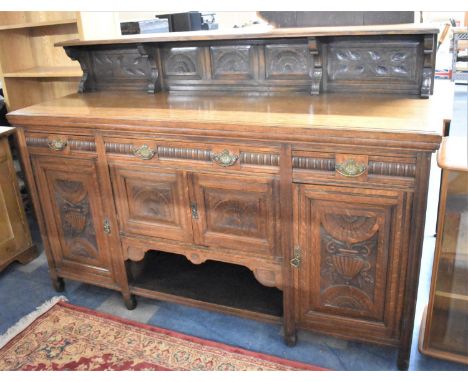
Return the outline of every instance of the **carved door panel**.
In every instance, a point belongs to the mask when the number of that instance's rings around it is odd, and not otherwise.
[[[121,232],[139,234],[188,242],[192,243],[192,228],[190,220],[189,204],[186,179],[181,171],[167,169],[143,167],[135,167],[111,165],[111,175]]]
[[[106,277],[110,276],[111,264],[105,230],[105,216],[103,210],[99,183],[97,177],[95,159],[82,159],[54,158],[43,156],[32,157],[35,176],[53,257],[57,267],[62,273],[80,274],[87,273]]]
[[[297,318],[299,322],[342,329],[367,331],[373,335],[387,337],[395,335],[401,307],[401,298],[398,294],[398,281],[401,252],[400,243],[403,203],[403,193],[396,191],[356,189],[340,187],[295,185],[295,252],[300,255],[300,265],[295,273]]]
[[[277,241],[278,209],[274,202],[277,192],[277,181],[269,177],[253,177],[233,175],[223,175],[191,174],[192,196],[192,218],[196,243],[203,245],[227,248],[256,253],[256,255],[268,257],[276,256]]]

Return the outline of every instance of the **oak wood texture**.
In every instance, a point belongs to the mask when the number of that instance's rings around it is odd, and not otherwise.
[[[431,155],[439,146],[444,123],[451,118],[453,84],[440,83],[430,99],[400,94],[330,93],[312,97],[304,93],[272,96],[225,93],[221,95],[125,92],[110,89],[71,95],[8,113],[9,121],[18,126],[20,147],[46,247],[53,283],[58,286],[62,277],[88,282],[120,290],[128,306],[133,307],[132,293],[270,321],[275,318],[244,307],[227,306],[161,291],[149,280],[138,284],[138,275],[128,272],[134,266],[144,268],[155,250],[174,256],[184,256],[195,265],[213,261],[246,267],[262,286],[282,290],[284,335],[287,344],[295,344],[297,327],[347,338],[399,347],[399,368],[407,368],[411,341]],[[217,76],[232,75],[231,82],[244,81],[251,67],[244,66],[241,75],[214,70]],[[214,50],[213,55],[223,55],[226,50]],[[250,55],[243,45],[241,57]],[[101,61],[113,67],[116,60]]]
[[[33,244],[18,185],[8,140],[8,136],[14,133],[16,129],[9,127],[0,127],[0,271],[4,269],[11,263],[16,261],[25,264],[35,258],[38,254],[36,246]]]
[[[273,30],[261,33],[237,33],[231,34],[217,31],[204,34],[171,34],[149,38],[133,37],[124,39],[89,41],[61,44],[70,58],[79,62],[83,71],[79,92],[110,90],[135,90],[153,93],[161,91],[188,93],[242,92],[247,95],[302,93],[317,95],[323,92],[351,92],[413,94],[427,99],[433,92],[437,32],[430,28],[415,29],[414,25],[404,32],[401,27],[380,34],[370,29],[349,30],[344,35],[341,31],[316,28],[298,28]]]
[[[2,83],[8,110],[12,111],[26,106],[72,93],[76,87],[78,82],[74,77],[81,77],[82,73],[79,65],[68,58],[63,50],[54,47],[54,43],[65,39],[78,37],[77,12],[18,12],[0,12],[0,79]]]
[[[4,78],[16,77],[14,78],[27,77],[34,77],[32,78],[41,77],[81,77],[83,72],[78,68],[65,66],[61,67],[46,67],[39,66],[31,68],[14,72],[9,72],[3,73]]]
[[[72,19],[53,20],[47,21],[27,22],[23,23],[15,24],[4,25],[0,26],[0,30],[6,30],[23,29],[41,27],[45,27],[49,26],[58,25],[75,24],[77,20],[74,18],[70,18]]]
[[[133,92],[125,93],[125,97],[113,92],[100,92],[85,94],[74,94],[9,113],[8,119],[14,124],[28,123],[43,126],[48,116],[55,115],[57,125],[72,127],[78,123],[83,127],[104,126],[116,132],[125,131],[127,126],[132,131],[160,134],[184,134],[196,136],[234,136],[246,139],[261,139],[266,136],[262,129],[268,127],[269,141],[292,142],[332,142],[345,144],[350,142],[373,146],[381,139],[386,139],[385,147],[400,147],[425,149],[433,152],[438,146],[443,128],[441,120],[451,118],[453,84],[437,83],[438,90],[434,96],[425,102],[417,98],[394,95],[324,94],[319,97],[290,96],[286,97],[253,97],[247,101],[244,96],[176,96],[165,93],[150,95]],[[108,121],[116,121],[109,125]]]
[[[247,32],[243,30],[234,30],[227,32],[223,30],[203,31],[180,32],[149,34],[142,36],[124,36],[117,39],[95,40],[73,40],[57,43],[57,46],[77,46],[109,44],[130,43],[157,42],[221,40],[236,40],[260,38],[288,38],[314,36],[373,35],[415,34],[438,33],[439,29],[434,26],[430,26],[422,24],[397,24],[393,25],[351,26],[329,27],[285,28],[272,28],[268,27],[252,32]]]

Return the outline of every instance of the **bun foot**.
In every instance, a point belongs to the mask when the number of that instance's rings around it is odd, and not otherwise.
[[[132,294],[128,296],[123,296],[124,301],[125,305],[128,310],[133,310],[135,309],[137,305],[137,301],[134,295]]]
[[[60,277],[58,277],[53,279],[52,280],[52,285],[56,292],[62,292],[65,290],[65,286],[64,279]]]
[[[296,333],[292,333],[294,334],[286,335],[284,336],[284,340],[287,346],[292,347],[296,345],[297,341],[297,337]]]
[[[407,359],[398,359],[397,365],[398,369],[398,370],[403,371],[408,371],[409,365],[409,360]]]

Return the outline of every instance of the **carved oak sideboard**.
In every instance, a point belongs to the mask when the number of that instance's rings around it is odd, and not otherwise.
[[[435,30],[418,27],[394,29],[306,29],[276,30],[258,35],[180,34],[106,41],[64,43],[70,56],[79,60],[84,72],[79,93],[9,113],[8,118],[18,129],[18,139],[48,258],[51,277],[57,289],[63,288],[63,277],[121,291],[128,308],[135,308],[135,295],[167,300],[274,322],[283,322],[286,343],[295,344],[297,327],[347,338],[399,347],[399,368],[408,368],[422,242],[431,155],[439,146],[443,123],[450,119],[451,88],[438,88],[428,100],[433,84]]]

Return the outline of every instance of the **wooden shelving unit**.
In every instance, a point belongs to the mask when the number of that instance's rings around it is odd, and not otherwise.
[[[79,64],[66,56],[63,48],[54,47],[55,42],[80,38],[80,16],[78,12],[0,12],[0,79],[4,93],[8,110],[11,111],[37,103],[76,92],[79,80],[82,73]]]
[[[6,30],[21,29],[41,27],[56,25],[76,24],[77,23],[77,19],[75,18],[71,18],[73,19],[59,20],[43,21],[33,22],[29,22],[16,24],[6,25],[2,25],[0,26],[0,30]]]

